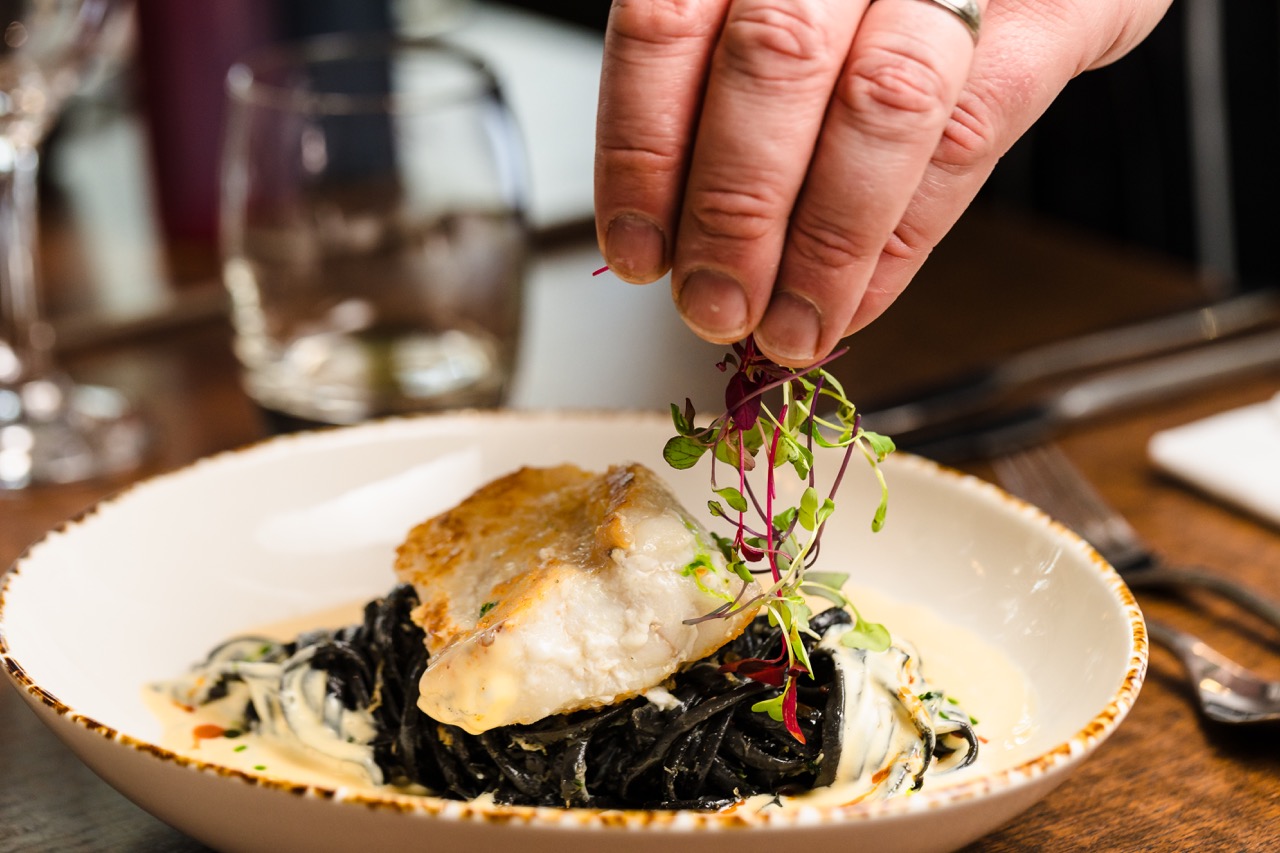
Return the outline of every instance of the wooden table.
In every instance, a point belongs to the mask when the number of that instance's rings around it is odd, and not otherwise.
[[[1194,303],[1202,297],[1194,276],[1165,262],[988,212],[975,211],[954,231],[901,302],[882,320],[856,338],[843,366],[851,395],[866,405],[962,372],[1033,343]],[[1280,728],[1227,731],[1203,726],[1190,708],[1178,663],[1157,647],[1140,701],[1116,734],[1050,797],[968,851],[1079,850],[1280,850]],[[659,407],[691,390],[704,399],[716,393],[714,378],[701,378],[717,349],[692,341],[675,319],[662,289],[634,289],[588,276],[594,253],[580,246],[547,254],[531,286],[525,368],[512,404]],[[1276,593],[1280,572],[1280,533],[1157,477],[1144,458],[1144,444],[1152,431],[1272,396],[1280,387],[1280,374],[1272,373],[1120,418],[1079,426],[1060,439],[1067,452],[1150,542],[1165,551]],[[202,847],[144,813],[95,777],[28,711],[6,679],[0,682],[0,850],[198,850]],[[142,400],[155,426],[157,446],[141,477],[183,465],[198,457],[262,438],[266,432],[255,410],[239,390],[225,322],[215,320],[82,354],[67,365],[80,378],[112,383]],[[1242,662],[1280,678],[1280,634],[1205,600],[1143,598],[1150,612],[1200,634]],[[0,566],[7,565],[43,533],[128,481],[122,480],[0,496]],[[576,359],[564,340],[616,350],[600,359]],[[645,361],[633,348],[660,339]],[[983,462],[965,466],[982,477],[990,473]],[[685,364],[689,376],[671,376]]]

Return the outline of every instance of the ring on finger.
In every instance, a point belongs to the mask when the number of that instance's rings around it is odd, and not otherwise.
[[[976,0],[926,0],[954,14],[967,28],[975,44],[977,43],[981,26],[981,11]]]

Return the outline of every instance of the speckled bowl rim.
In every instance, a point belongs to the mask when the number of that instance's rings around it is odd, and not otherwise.
[[[1049,774],[1061,772],[1079,762],[1110,736],[1131,710],[1146,675],[1149,645],[1144,620],[1137,602],[1115,569],[1078,535],[1037,508],[976,477],[909,453],[895,453],[895,464],[915,466],[927,474],[957,481],[962,488],[993,497],[1011,511],[1046,527],[1082,552],[1123,611],[1132,639],[1123,680],[1108,703],[1075,734],[1032,759],[987,775],[907,796],[843,806],[812,806],[793,811],[743,812],[661,811],[513,806],[450,800],[437,797],[391,794],[375,796],[338,787],[295,784],[180,755],[120,731],[76,711],[33,680],[10,653],[4,630],[5,595],[11,582],[46,543],[90,521],[101,509],[157,484],[230,459],[296,443],[341,442],[349,435],[403,427],[420,421],[526,419],[665,422],[666,417],[653,412],[574,410],[500,410],[451,412],[392,418],[353,426],[286,434],[207,456],[172,470],[142,479],[105,498],[51,530],[33,544],[0,576],[0,667],[17,686],[68,723],[159,760],[282,793],[428,817],[489,823],[516,823],[561,828],[604,829],[658,828],[679,831],[823,824],[880,819],[951,807],[1022,786]]]

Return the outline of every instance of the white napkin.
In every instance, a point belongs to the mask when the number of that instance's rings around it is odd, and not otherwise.
[[[1270,400],[1218,414],[1195,422],[1156,433],[1148,443],[1148,456],[1157,467],[1217,498],[1239,507],[1280,526],[1280,393]]]

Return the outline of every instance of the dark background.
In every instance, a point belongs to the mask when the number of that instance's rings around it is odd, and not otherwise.
[[[1191,165],[1187,80],[1185,3],[1176,2],[1149,38],[1118,63],[1085,74],[1074,80],[1027,135],[1007,154],[980,197],[982,203],[1007,205],[1198,264]],[[1235,252],[1239,277],[1245,286],[1276,282],[1280,275],[1275,249],[1280,180],[1277,150],[1280,127],[1280,4],[1253,1],[1224,2],[1222,8],[1231,169],[1222,179],[1228,181],[1234,198]],[[603,31],[609,3],[566,4],[554,0],[507,0],[511,3]]]
[[[1226,165],[1212,167],[1231,194],[1226,238],[1207,247],[1200,244],[1195,212],[1213,208],[1195,200],[1192,164],[1214,161],[1192,157],[1187,54],[1189,12],[1212,0],[1178,0],[1150,37],[1121,61],[1074,79],[1041,119],[1004,158],[979,197],[979,203],[1022,211],[1112,240],[1206,267],[1206,271],[1245,287],[1268,285],[1280,279],[1274,246],[1280,185],[1280,166],[1274,153],[1280,130],[1280,4],[1255,0],[1219,1],[1229,156]],[[141,92],[151,118],[154,151],[159,152],[156,167],[164,219],[171,241],[210,244],[216,232],[214,175],[220,132],[223,77],[232,60],[260,43],[339,31],[380,31],[390,26],[389,0],[220,0],[216,3],[175,3],[170,0],[138,0]],[[602,32],[606,24],[609,0],[569,3],[562,0],[501,0]]]

